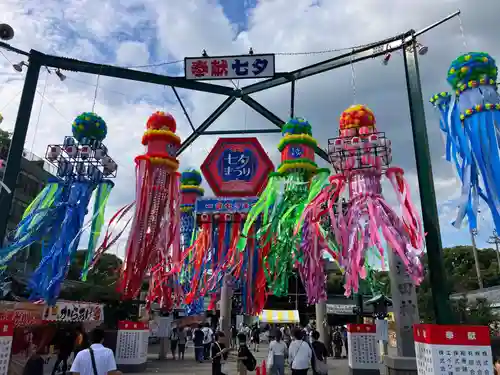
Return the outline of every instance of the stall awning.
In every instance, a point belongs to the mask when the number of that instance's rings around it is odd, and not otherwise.
[[[300,322],[299,316],[299,312],[296,310],[263,310],[259,317],[259,321],[266,323],[296,323]]]

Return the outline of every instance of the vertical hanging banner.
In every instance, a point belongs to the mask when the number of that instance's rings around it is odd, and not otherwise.
[[[14,325],[12,321],[0,321],[0,375],[8,375],[9,364],[11,353],[13,339]]]
[[[267,78],[274,77],[275,73],[275,54],[260,54],[258,55],[219,56],[217,57],[187,57],[184,62],[185,70],[185,78],[189,80],[205,80],[234,79]]]
[[[273,171],[274,167],[272,162],[256,137],[250,137],[248,138],[219,138],[211,151],[201,166],[201,170],[206,180],[215,194],[220,197],[252,197],[258,195],[262,188],[266,185],[269,173]]]
[[[348,338],[348,364],[352,374],[371,374],[372,371],[378,374],[379,372],[379,354],[376,331],[376,325],[372,324],[347,324]]]
[[[118,326],[117,342],[115,354],[116,358],[116,363],[123,372],[141,372],[145,370],[146,366],[148,349],[149,327],[148,323],[143,322],[119,321]]]
[[[488,326],[468,326],[462,325],[458,326],[427,324],[419,324],[414,326],[415,349],[417,358],[417,367],[418,375],[439,375],[443,374],[464,375],[468,374],[483,375],[493,375],[493,366],[491,344]]]

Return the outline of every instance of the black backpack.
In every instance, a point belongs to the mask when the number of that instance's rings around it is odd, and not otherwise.
[[[257,366],[257,361],[249,349],[246,356],[247,358],[244,362],[244,364],[248,371],[255,371],[255,370]]]

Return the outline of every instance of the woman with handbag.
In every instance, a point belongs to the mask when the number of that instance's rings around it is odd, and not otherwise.
[[[320,335],[318,331],[313,331],[311,335],[312,337],[312,363],[313,375],[327,375],[328,371],[327,361],[328,353],[327,349],[324,343],[319,340]]]
[[[312,352],[311,348],[309,344],[303,340],[303,333],[301,329],[298,328],[294,330],[293,335],[295,339],[290,345],[288,351],[288,355],[290,366],[292,370],[292,375],[307,375],[307,374],[312,357]]]
[[[287,346],[282,339],[282,334],[278,329],[275,333],[274,338],[270,343],[269,348],[269,353],[267,361],[267,366],[271,373],[271,375],[284,375],[285,356],[287,352]]]

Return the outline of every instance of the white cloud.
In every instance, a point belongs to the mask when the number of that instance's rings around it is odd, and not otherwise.
[[[149,53],[147,45],[143,43],[139,42],[133,42],[130,41],[121,43],[117,50],[116,55],[116,60],[119,65],[127,66],[130,65],[146,65],[149,60]]]

